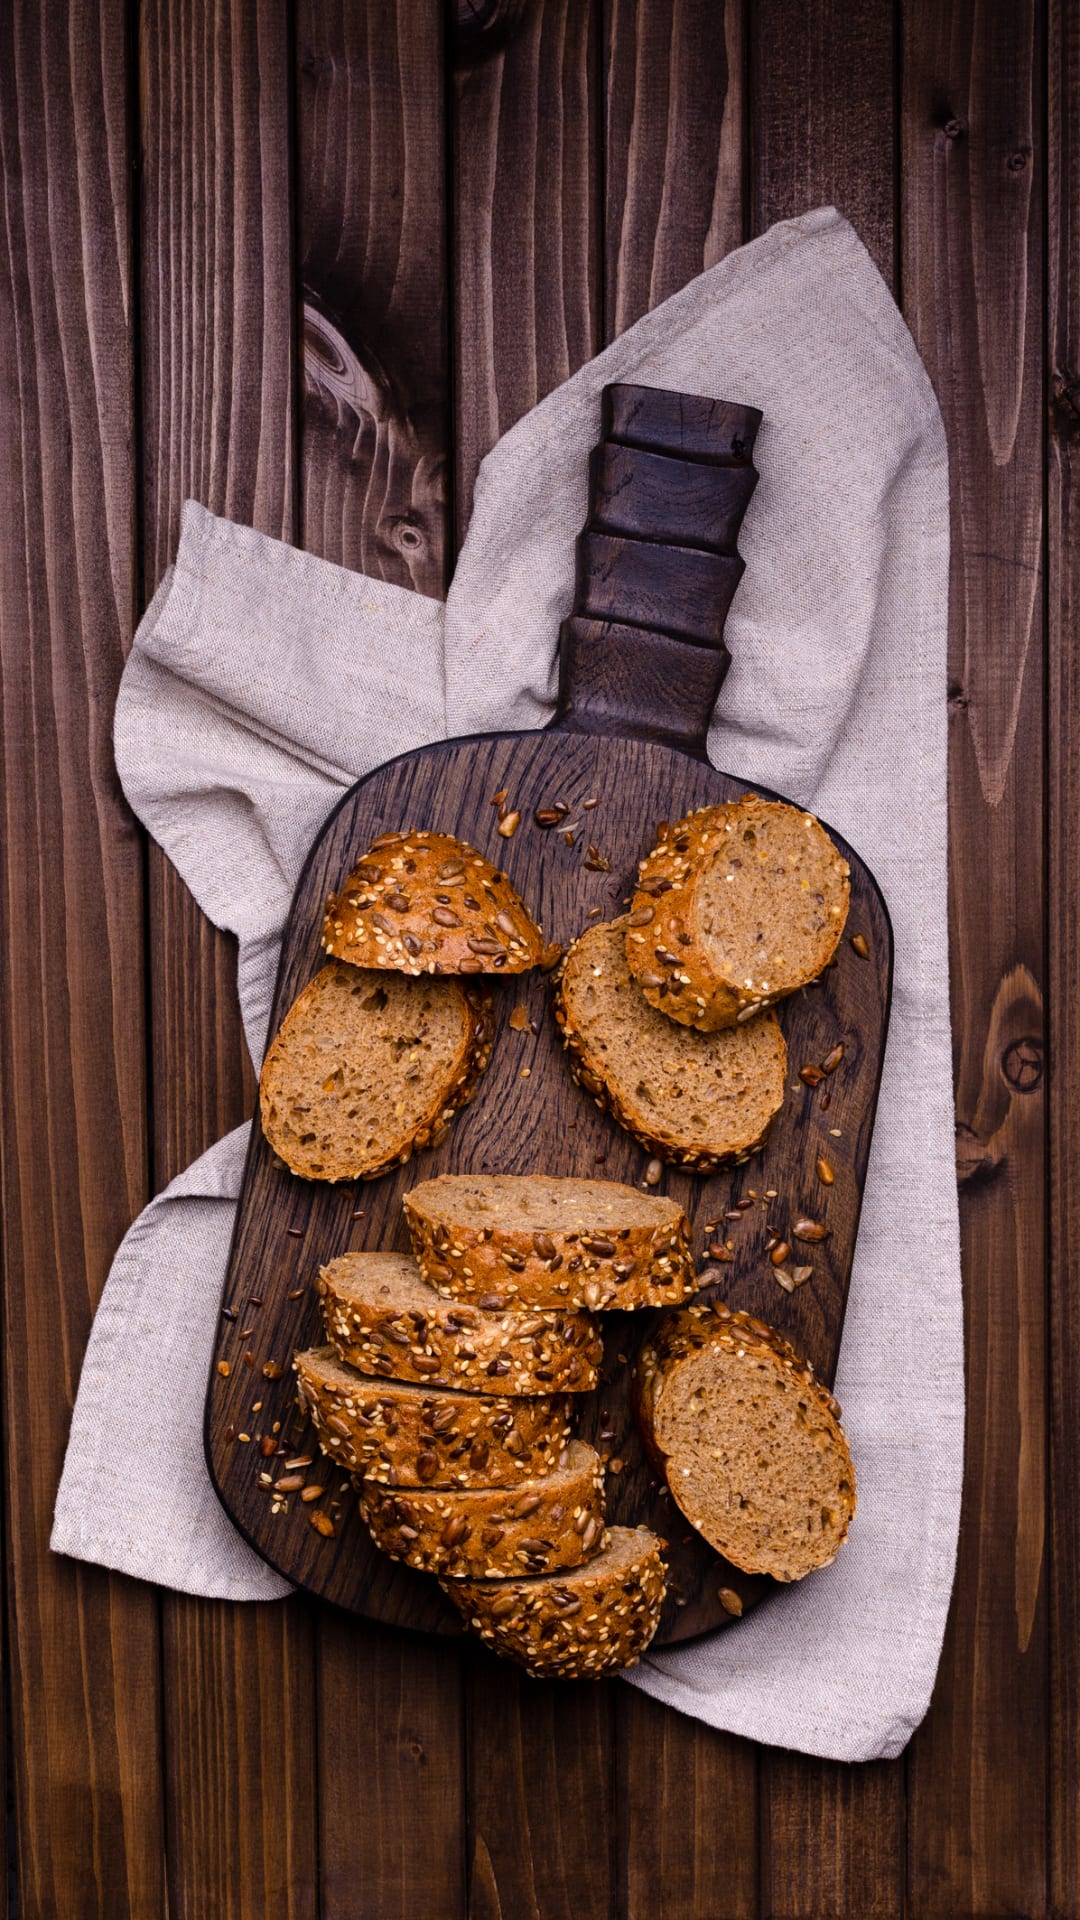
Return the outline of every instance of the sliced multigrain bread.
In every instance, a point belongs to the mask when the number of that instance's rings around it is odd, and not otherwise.
[[[655,1156],[701,1172],[744,1161],[760,1149],[785,1096],[786,1048],[776,1016],[770,1012],[724,1031],[703,1033],[671,1021],[647,1001],[627,964],[626,917],[587,929],[568,950],[557,987],[555,1012],[576,1080]]]
[[[425,1279],[443,1295],[460,1300],[595,1308],[656,1306],[680,1302],[697,1288],[686,1219],[676,1202],[613,1182],[542,1176],[488,1175],[444,1175],[416,1186],[404,1196],[404,1204],[416,1256]]]
[[[837,1403],[778,1332],[750,1316],[718,1304],[692,1308],[666,1318],[639,1357],[637,1378],[638,1412],[646,1447],[664,1470],[672,1495],[693,1526],[731,1562],[744,1570],[791,1582],[832,1561],[846,1537],[856,1502],[855,1475]]]
[[[630,968],[652,1004],[678,1022],[709,1032],[730,1026],[813,980],[830,960],[843,931],[849,904],[849,867],[815,817],[791,805],[750,795],[737,802],[701,809],[669,828],[641,865],[626,936]]]
[[[484,989],[453,980],[413,980],[333,962],[323,967],[290,1008],[267,1053],[260,1078],[262,1128],[269,1143],[295,1174],[321,1180],[369,1179],[409,1159],[415,1149],[439,1143],[455,1114],[471,1099],[490,1056],[494,1032],[493,1004]]]
[[[360,859],[339,894],[328,899],[322,941],[329,952],[354,964],[412,974],[452,974],[521,973],[539,964],[545,953],[544,938],[507,877],[473,847],[447,834],[421,831],[381,836]]]
[[[342,1256],[322,1267],[318,1282],[328,1338],[344,1362],[366,1374],[436,1386],[451,1386],[467,1392],[542,1397],[557,1392],[584,1392],[596,1387],[603,1349],[597,1321],[591,1314],[562,1308],[540,1310],[463,1304],[442,1299],[423,1279],[412,1257],[398,1252],[358,1252]]]
[[[505,1581],[446,1581],[445,1589],[472,1629],[497,1653],[515,1661],[535,1677],[590,1678],[634,1666],[656,1633],[667,1583],[660,1539],[647,1528],[611,1527],[602,1551],[584,1567],[547,1576]]]
[[[322,1451],[342,1467],[390,1487],[433,1486],[455,1488],[507,1486],[554,1470],[570,1437],[569,1400],[562,1396],[526,1398],[490,1397],[374,1379],[344,1366],[331,1346],[298,1353],[295,1358],[300,1402],[313,1421]]]
[[[401,1492],[363,1481],[360,1504],[375,1543],[388,1554],[418,1569],[450,1578],[485,1578],[544,1573],[583,1564],[599,1551],[604,1539],[603,1466],[593,1448],[574,1439],[554,1472],[507,1489]]]

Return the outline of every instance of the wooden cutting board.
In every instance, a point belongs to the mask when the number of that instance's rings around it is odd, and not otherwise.
[[[551,939],[566,945],[592,920],[620,912],[659,823],[760,789],[712,769],[704,755],[707,729],[728,661],[722,623],[742,570],[735,539],[756,478],[750,454],[760,417],[754,409],[623,385],[605,390],[603,441],[593,454],[591,518],[579,541],[576,609],[562,629],[559,710],[547,730],[451,740],[398,758],[360,780],[324,825],[301,873],[284,938],[269,1033],[325,959],[320,943],[324,904],[375,836],[410,826],[455,834],[502,866]],[[376,1181],[341,1187],[297,1179],[271,1153],[255,1115],[209,1379],[204,1437],[211,1476],[228,1513],[257,1551],[292,1582],[357,1613],[414,1629],[458,1634],[462,1624],[434,1581],[386,1558],[370,1542],[350,1482],[321,1459],[312,1429],[296,1408],[292,1355],[322,1339],[315,1283],[320,1264],[350,1249],[408,1247],[401,1197],[410,1186],[441,1171],[542,1172],[641,1183],[650,1157],[573,1083],[551,1011],[551,978],[541,973],[491,980],[499,1035],[476,1097],[440,1145]],[[833,835],[852,867],[850,920],[832,966],[778,1009],[789,1049],[788,1095],[761,1155],[740,1168],[704,1177],[665,1168],[659,1188],[684,1206],[715,1292],[777,1327],[830,1385],[835,1374],[884,1048],[891,986],[892,934],[880,889],[855,851]],[[689,1528],[644,1456],[630,1407],[631,1364],[655,1314],[606,1314],[603,1384],[578,1398],[578,1431],[608,1457],[608,1518],[651,1525],[668,1540],[669,1593],[658,1640],[679,1641],[729,1623],[774,1589],[772,1581],[735,1571]],[[766,1251],[773,1231],[796,1249],[786,1266],[811,1265],[813,1278],[785,1292]],[[828,1237],[811,1245],[792,1239],[800,1216],[824,1224]],[[310,1502],[274,1483],[297,1474],[325,1491]],[[566,806],[559,827],[538,825],[536,813]],[[499,834],[500,811],[521,816],[512,837]],[[513,1008],[527,1007],[532,1026],[510,1027]],[[288,1471],[285,1462],[311,1455],[313,1465]]]

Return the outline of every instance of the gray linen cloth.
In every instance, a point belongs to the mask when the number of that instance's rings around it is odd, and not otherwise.
[[[737,399],[764,410],[756,456],[762,476],[741,536],[747,570],[727,623],[733,663],[709,742],[713,763],[814,807],[856,845],[880,880],[895,924],[897,977],[892,1026],[837,1385],[858,1470],[859,1514],[838,1562],[705,1643],[649,1655],[630,1679],[683,1712],[758,1740],[851,1761],[899,1753],[926,1710],[936,1670],[954,1571],[962,1467],[963,1368],[946,941],[946,638],[948,530],[946,441],[934,394],[897,308],[855,233],[832,208],[772,228],[649,314],[508,432],[481,466],[472,523],[445,606],[320,561],[187,505],[177,557],[140,626],[116,707],[115,749],[126,796],[212,920],[240,937],[239,990],[251,1055],[261,1058],[282,924],[306,848],[330,809],[358,776],[395,754],[448,734],[541,725],[552,714],[557,629],[572,600],[574,539],[587,510],[587,453],[598,435],[601,386],[618,379]],[[91,1333],[55,1515],[54,1549],[196,1594],[268,1600],[289,1590],[233,1530],[207,1482],[200,1441],[202,1396],[248,1130],[239,1128],[189,1168],[135,1222],[118,1253]],[[910,1235],[911,1193],[919,1194],[919,1244]]]

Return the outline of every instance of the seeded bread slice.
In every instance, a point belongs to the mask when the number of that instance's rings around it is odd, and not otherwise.
[[[360,859],[340,893],[328,899],[322,939],[327,951],[354,964],[414,974],[448,974],[521,973],[539,964],[545,953],[544,938],[507,878],[473,847],[449,835],[420,831],[380,836]]]
[[[486,990],[451,980],[414,981],[334,962],[323,967],[290,1008],[268,1052],[259,1078],[262,1126],[268,1142],[296,1175],[319,1180],[371,1179],[395,1165],[407,1162],[415,1149],[439,1143],[456,1113],[472,1099],[493,1047],[494,1012]]]
[[[444,1301],[425,1282],[411,1257],[397,1252],[359,1252],[342,1256],[322,1268],[318,1282],[328,1339],[346,1363],[364,1373],[435,1386],[451,1386],[471,1393],[530,1396],[589,1391],[597,1384],[603,1349],[597,1321],[591,1314],[560,1309],[532,1310],[498,1309]]]
[[[815,817],[788,804],[748,795],[739,802],[701,809],[669,828],[641,865],[626,934],[629,967],[651,1003],[674,1020],[707,1032],[733,1026],[817,977],[834,952],[846,922],[849,900],[849,867]]]
[[[443,1295],[459,1300],[547,1307],[630,1308],[678,1303],[697,1288],[686,1219],[676,1202],[613,1182],[541,1176],[487,1175],[444,1175],[416,1186],[404,1196],[404,1204],[416,1256],[425,1279]]]
[[[433,1486],[461,1488],[506,1486],[554,1470],[570,1437],[569,1400],[561,1396],[522,1399],[479,1396],[388,1381],[377,1382],[344,1366],[330,1346],[299,1353],[295,1356],[300,1402],[315,1426],[322,1452],[342,1466],[389,1487]]]
[[[845,1538],[856,1504],[854,1469],[836,1401],[782,1337],[762,1322],[719,1304],[692,1308],[666,1318],[639,1357],[637,1379],[638,1413],[646,1445],[665,1473],[671,1493],[691,1523],[719,1552],[741,1569],[789,1582],[833,1561]]]
[[[604,1539],[603,1466],[593,1448],[574,1439],[554,1472],[510,1489],[398,1492],[363,1481],[360,1504],[375,1543],[386,1553],[418,1569],[453,1579],[542,1573],[580,1565],[600,1551]]]
[[[574,1076],[599,1105],[660,1158],[702,1172],[745,1161],[760,1149],[784,1098],[787,1056],[778,1021],[771,1012],[722,1032],[701,1033],[673,1022],[647,1002],[626,961],[626,918],[588,928],[569,948],[557,987],[555,1017],[561,1029]]]
[[[536,1677],[589,1678],[634,1666],[656,1633],[666,1586],[661,1540],[647,1528],[611,1527],[603,1550],[584,1567],[547,1576],[508,1581],[447,1581],[443,1586],[470,1626],[497,1653],[515,1661]]]

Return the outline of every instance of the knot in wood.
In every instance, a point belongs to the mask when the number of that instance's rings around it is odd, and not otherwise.
[[[962,136],[966,131],[965,123],[958,116],[951,116],[943,122],[942,131],[947,139],[954,140]]]
[[[1050,398],[1050,412],[1059,427],[1073,437],[1080,431],[1080,379],[1070,368],[1055,369],[1051,379]]]
[[[1028,1038],[1013,1042],[1005,1051],[1002,1061],[1002,1070],[1005,1078],[1011,1087],[1020,1092],[1030,1092],[1040,1084],[1044,1073],[1044,1054],[1041,1042]]]

